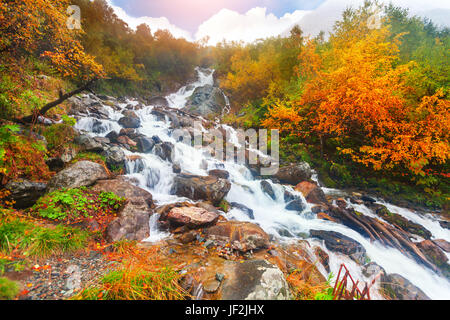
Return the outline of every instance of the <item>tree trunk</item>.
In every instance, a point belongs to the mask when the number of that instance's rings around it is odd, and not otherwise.
[[[18,122],[25,123],[31,123],[35,120],[40,116],[44,116],[49,110],[56,106],[60,104],[71,97],[84,91],[89,89],[89,87],[98,79],[92,79],[81,87],[78,88],[72,91],[65,94],[60,93],[58,99],[45,105],[38,111],[31,115],[24,117],[20,119],[17,119]]]

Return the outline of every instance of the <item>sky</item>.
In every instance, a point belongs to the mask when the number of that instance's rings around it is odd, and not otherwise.
[[[339,19],[343,10],[350,5],[356,7],[362,4],[365,0],[107,0],[120,18],[127,22],[132,29],[142,23],[148,24],[153,32],[159,29],[168,29],[175,37],[195,41],[208,37],[209,43],[213,45],[223,40],[251,42],[258,39],[287,33],[297,23],[309,35],[315,35],[322,30],[326,32],[330,31],[335,21]],[[430,18],[438,24],[450,27],[450,0],[382,0],[382,2],[391,2],[395,5],[410,9],[411,14],[418,15]]]

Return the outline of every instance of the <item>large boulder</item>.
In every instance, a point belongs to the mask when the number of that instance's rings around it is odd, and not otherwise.
[[[106,230],[106,237],[107,241],[112,242],[118,241],[123,239],[140,241],[149,237],[150,233],[149,220],[151,213],[146,203],[141,200],[130,200],[119,213],[119,217],[113,220],[108,226]]]
[[[228,180],[219,178],[214,176],[200,176],[184,174],[180,174],[175,177],[171,192],[173,194],[180,196],[186,197],[193,200],[208,200],[217,206],[228,193],[231,187],[231,184]]]
[[[14,208],[19,209],[23,209],[28,208],[34,205],[39,198],[45,194],[47,187],[47,183],[35,182],[24,179],[18,179],[10,181],[6,184],[5,189],[9,191],[9,195],[7,196],[7,200],[14,201]]]
[[[106,159],[106,163],[109,169],[112,170],[119,168],[123,168],[125,165],[125,161],[126,157],[124,151],[119,147],[115,146],[111,146],[111,147],[106,148],[104,152],[102,154],[105,158]]]
[[[136,139],[138,151],[142,153],[147,153],[151,152],[155,144],[153,140],[153,139],[142,136]]]
[[[106,239],[111,242],[118,241],[123,239],[140,241],[148,237],[150,233],[149,224],[149,218],[152,213],[153,201],[151,193],[134,185],[124,177],[118,177],[117,179],[111,180],[99,180],[91,189],[98,192],[112,192],[119,196],[127,199],[128,201],[119,213],[118,217],[109,224],[106,230]]]
[[[276,266],[265,260],[249,260],[242,263],[229,263],[228,270],[228,276],[225,280],[223,286],[221,300],[287,300],[291,299],[290,291],[283,272]]]
[[[93,191],[102,192],[114,192],[117,196],[126,198],[129,200],[143,199],[150,209],[153,205],[153,199],[151,193],[131,183],[125,176],[120,176],[115,179],[111,180],[98,180],[92,188]]]
[[[274,176],[274,178],[278,179],[281,183],[285,183],[289,184],[296,185],[301,181],[309,180],[312,175],[312,170],[309,164],[305,162],[299,162],[301,163],[293,164],[279,168],[278,172]]]
[[[125,117],[120,118],[118,122],[122,127],[127,128],[139,128],[141,124],[141,122],[139,118],[137,117],[129,117],[125,116]]]
[[[84,186],[89,186],[93,185],[96,181],[108,178],[108,174],[105,168],[101,165],[97,163],[89,161],[80,161],[61,171],[51,178],[48,184],[48,191],[51,192],[63,188],[76,188]]]
[[[305,198],[307,202],[316,204],[327,203],[327,201],[324,193],[320,187],[314,182],[306,181],[305,181],[298,183],[294,190],[301,192]]]
[[[396,300],[431,300],[424,292],[417,287],[413,285],[410,281],[401,276],[397,274],[385,274],[383,273],[380,279],[380,290],[387,296],[391,299]]]
[[[206,85],[202,87],[197,87],[190,98],[189,98],[185,108],[182,110],[198,115],[206,117],[212,115],[216,115],[221,114],[222,110],[226,105],[225,97],[220,89],[216,87],[210,85]]]
[[[218,220],[219,216],[217,213],[211,212],[203,208],[195,207],[175,207],[170,210],[166,217],[172,226],[186,226],[193,229],[208,226],[214,224]]]
[[[341,253],[346,255],[356,262],[360,264],[364,264],[365,260],[366,252],[365,248],[359,243],[352,239],[337,232],[330,231],[316,230],[310,230],[310,236],[324,240],[326,248],[331,251]]]
[[[74,142],[79,145],[80,145],[83,151],[94,152],[100,152],[104,149],[101,143],[92,137],[86,134],[83,134],[76,137],[75,136]]]
[[[238,250],[244,252],[251,250],[266,248],[269,246],[269,236],[257,225],[249,222],[227,221],[215,225],[204,230],[204,234],[210,239],[216,242],[217,245],[221,246],[225,246],[229,245],[232,249]]]

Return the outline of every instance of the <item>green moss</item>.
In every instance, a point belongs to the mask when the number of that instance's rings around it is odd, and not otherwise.
[[[10,280],[4,277],[0,277],[0,300],[11,300],[15,298],[19,293],[19,287],[18,283]]]
[[[222,210],[223,211],[226,213],[230,210],[230,204],[224,199],[220,202],[219,206]]]
[[[80,152],[82,153],[78,153],[72,161],[72,163],[73,163],[84,160],[96,162],[100,161],[104,163],[106,163],[106,158],[102,155],[96,153],[90,152]]]

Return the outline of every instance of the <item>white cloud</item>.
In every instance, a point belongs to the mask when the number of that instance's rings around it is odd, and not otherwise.
[[[289,29],[299,21],[308,11],[297,10],[292,13],[288,13],[279,18],[270,13],[268,14],[266,8],[256,7],[243,14],[227,9],[223,9],[199,26],[198,30],[195,36],[196,39],[201,39],[207,36],[211,37],[210,38],[209,44],[215,44],[225,39],[229,41],[238,41],[251,42],[257,39],[269,37],[278,35]]]
[[[170,21],[165,17],[160,17],[158,18],[145,16],[136,18],[129,15],[120,7],[116,6],[112,4],[111,0],[107,0],[108,4],[112,7],[115,13],[120,19],[124,21],[128,24],[130,28],[135,29],[139,25],[144,23],[148,25],[153,33],[158,30],[162,30],[166,29],[170,31],[175,38],[184,38],[190,41],[193,41],[191,33],[170,23]]]
[[[298,23],[306,34],[315,35],[322,30],[326,32],[331,31],[334,24],[341,17],[343,10],[350,6],[356,8],[363,4],[365,0],[328,0],[313,11],[301,18]],[[380,2],[387,4],[391,3],[395,6],[404,8],[408,8],[411,15],[417,15],[430,18],[436,23],[441,25],[450,27],[450,18],[449,13],[450,5],[450,1],[446,0],[431,0],[427,1],[419,0],[383,0]],[[447,16],[445,20],[443,14]]]
[[[121,8],[112,4],[112,0],[107,0],[119,18],[127,22],[130,27],[134,29],[140,24],[144,23],[148,24],[153,32],[160,29],[167,29],[177,38],[184,38],[190,41],[200,40],[206,36],[210,37],[209,44],[213,45],[223,40],[251,42],[257,39],[286,34],[295,24],[299,24],[306,34],[315,35],[321,31],[330,32],[334,24],[341,16],[344,9],[350,6],[357,7],[363,4],[364,0],[327,0],[313,11],[297,10],[278,18],[274,14],[268,13],[266,8],[256,7],[243,14],[224,8],[201,24],[194,36],[188,31],[174,25],[165,17],[158,18],[145,16],[137,18],[129,15]],[[450,0],[430,0],[425,2],[421,0],[380,0],[385,3],[392,3],[397,6],[409,9],[411,14],[430,18],[438,24],[450,27]]]

